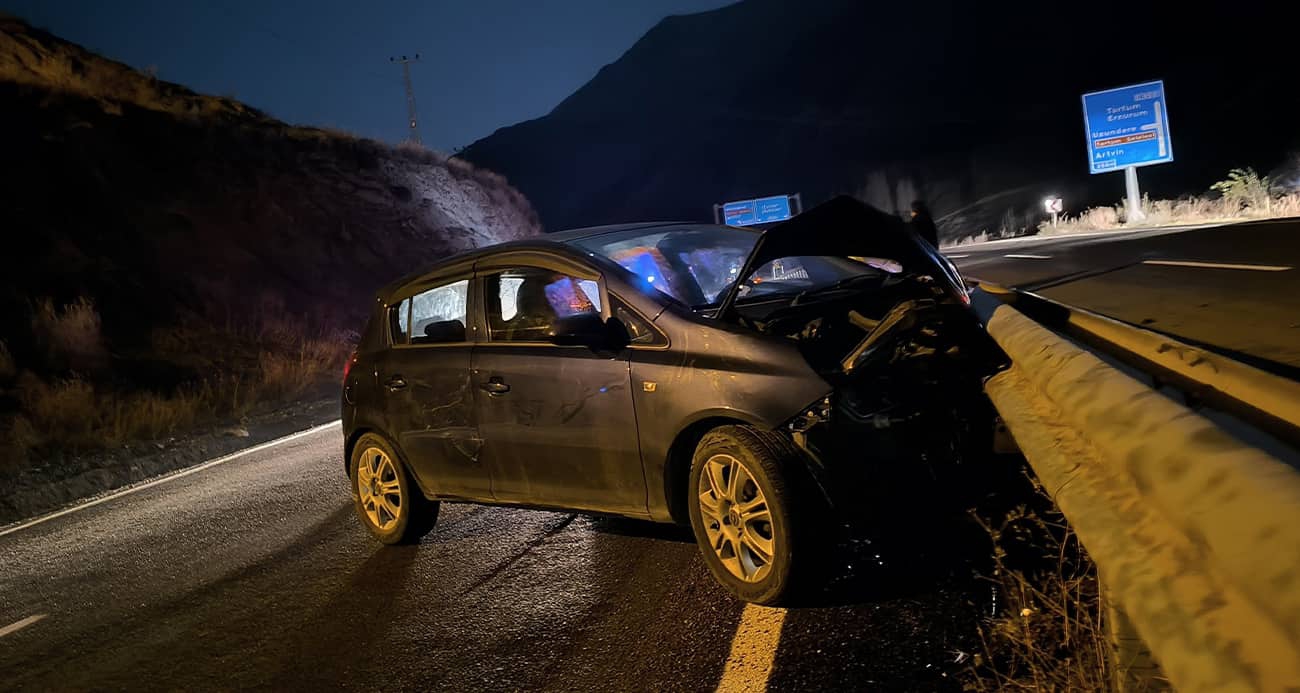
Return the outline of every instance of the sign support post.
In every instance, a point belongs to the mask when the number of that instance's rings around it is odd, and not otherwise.
[[[1127,223],[1139,222],[1145,219],[1145,214],[1142,209],[1141,198],[1138,181],[1137,171],[1137,167],[1131,166],[1125,168],[1126,193],[1127,197]]]

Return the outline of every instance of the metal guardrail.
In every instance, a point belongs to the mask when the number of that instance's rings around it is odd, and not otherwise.
[[[972,301],[991,335],[1011,359],[1012,367],[986,381],[986,390],[1034,470],[1098,566],[1114,648],[1118,689],[1147,690],[1168,685],[1187,691],[1300,691],[1300,473],[1280,460],[1237,439],[1210,420],[1107,363],[1092,352],[1050,330],[987,291],[976,291]],[[1216,356],[1202,363],[1178,355],[1194,353],[1193,348],[1133,327],[1092,316],[1076,319],[1118,350],[1197,382],[1214,382],[1214,392],[1227,393],[1280,421],[1300,408],[1290,382],[1273,382]]]
[[[983,282],[982,289],[1015,306],[1031,318],[1099,347],[1122,360],[1162,380],[1178,386],[1187,395],[1230,412],[1295,445],[1300,446],[1300,383],[1209,350],[1185,343],[1173,338],[1082,309],[1063,305],[1032,293],[1011,289]]]

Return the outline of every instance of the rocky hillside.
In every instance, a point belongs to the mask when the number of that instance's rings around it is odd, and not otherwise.
[[[378,287],[453,252],[540,233],[538,218],[526,198],[494,173],[422,148],[388,145],[338,132],[287,125],[234,100],[202,95],[98,56],[13,18],[0,16],[0,165],[4,172],[0,197],[0,432],[0,478],[6,456],[36,455],[62,448],[91,448],[161,435],[300,395],[315,382],[336,383],[344,358]]]
[[[499,176],[424,149],[390,146],[341,133],[286,125],[234,100],[200,95],[105,59],[11,18],[0,20],[0,102],[5,104],[0,143],[7,182],[0,191],[5,246],[0,291],[4,333],[22,332],[26,303],[44,295],[60,303],[84,296],[96,300],[107,330],[134,331],[132,323],[153,325],[189,316],[233,312],[270,294],[295,312],[312,311],[357,319],[375,289],[393,278],[455,251],[540,232],[538,221],[527,200]],[[7,340],[11,349],[22,349],[23,338]]]
[[[914,196],[928,197],[937,215],[948,215],[947,235],[990,227],[1037,209],[1044,194],[1059,193],[1075,211],[1093,203],[1112,203],[1124,196],[1122,175],[1088,177],[1079,96],[1088,91],[1158,78],[1166,80],[1176,163],[1143,171],[1143,184],[1155,197],[1202,191],[1234,165],[1268,170],[1294,146],[1300,94],[1290,86],[1294,60],[1282,3],[1265,3],[1245,12],[1206,12],[1163,0],[1102,6],[1080,3],[921,1],[889,4],[856,0],[745,0],[714,11],[667,18],[545,117],[507,127],[467,148],[466,158],[505,174],[534,202],[548,228],[650,218],[707,219],[715,202],[759,195],[800,192],[809,205],[836,193],[856,194],[887,210],[907,205]]]

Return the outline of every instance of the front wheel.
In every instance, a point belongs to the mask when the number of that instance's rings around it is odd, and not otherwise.
[[[439,503],[426,498],[387,441],[375,434],[364,434],[355,445],[350,465],[354,508],[363,525],[382,543],[391,545],[416,543],[433,529],[438,515]]]
[[[791,599],[797,574],[809,570],[814,562],[814,536],[810,530],[823,519],[807,500],[797,497],[795,474],[802,472],[797,449],[780,435],[743,426],[723,426],[707,433],[696,448],[690,478],[689,510],[692,527],[707,564],[716,579],[730,592],[744,601],[771,606]],[[797,517],[793,509],[801,504],[810,512]]]

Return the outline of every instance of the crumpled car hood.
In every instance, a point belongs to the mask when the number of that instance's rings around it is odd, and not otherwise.
[[[931,276],[953,298],[968,304],[969,298],[964,282],[953,265],[897,217],[884,213],[848,196],[839,196],[763,232],[744,264],[739,276],[746,277],[772,260],[793,256],[870,257],[897,260],[908,274]],[[717,315],[724,318],[736,300],[742,282],[737,281],[730,287],[721,303]]]

